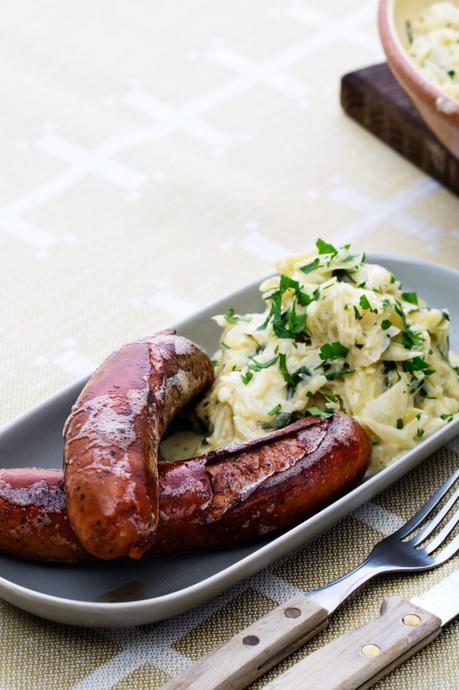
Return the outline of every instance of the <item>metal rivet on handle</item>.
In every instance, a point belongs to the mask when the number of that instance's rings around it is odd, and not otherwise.
[[[381,652],[380,648],[375,644],[366,644],[368,645],[364,645],[361,649],[362,654],[363,654],[368,657],[374,657],[378,656]]]
[[[408,626],[415,627],[421,624],[422,620],[421,621],[421,617],[416,614],[408,614],[404,616],[402,620],[403,624],[407,625]]]
[[[284,610],[284,615],[288,618],[296,618],[300,616],[302,611],[298,608],[294,607],[290,607]]]
[[[260,641],[258,637],[253,635],[249,635],[249,636],[244,637],[242,641],[245,645],[253,646],[257,645]]]

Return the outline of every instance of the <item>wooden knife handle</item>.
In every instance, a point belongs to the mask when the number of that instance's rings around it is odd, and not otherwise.
[[[300,595],[275,609],[230,639],[218,648],[201,659],[177,678],[164,686],[163,690],[239,690],[244,688],[302,645],[326,626],[328,622],[328,612],[310,600],[304,595]]]
[[[370,687],[384,676],[438,636],[441,630],[441,620],[431,613],[407,601],[394,597],[385,600],[381,608],[381,616],[339,638],[306,657],[279,677],[265,686],[264,690],[298,690],[306,688],[325,690],[362,690]]]

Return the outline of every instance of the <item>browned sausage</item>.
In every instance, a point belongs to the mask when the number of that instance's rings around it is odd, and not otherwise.
[[[99,558],[110,559],[125,556],[138,559],[153,543],[158,520],[158,496],[157,453],[159,441],[165,429],[177,412],[213,382],[213,368],[207,355],[199,346],[169,330],[124,346],[107,358],[89,380],[72,409],[64,430],[65,486],[68,512],[71,524],[86,550]]]
[[[150,553],[175,552],[240,542],[277,530],[289,527],[320,509],[354,487],[365,474],[371,454],[371,444],[365,432],[354,419],[338,413],[329,419],[310,417],[254,441],[179,462],[164,462],[159,464],[160,516],[155,542]],[[26,557],[65,560],[76,560],[87,556],[79,544],[66,517],[61,472],[51,470],[27,469],[0,471],[0,549]]]

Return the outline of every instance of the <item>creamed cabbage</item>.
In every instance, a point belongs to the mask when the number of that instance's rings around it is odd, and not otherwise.
[[[337,409],[355,417],[368,431],[374,444],[372,470],[381,468],[450,421],[459,409],[459,358],[448,350],[449,317],[447,311],[428,307],[414,292],[405,292],[396,278],[382,266],[367,264],[363,255],[351,253],[349,244],[339,250],[318,239],[316,251],[285,258],[277,263],[278,274],[264,281],[260,288],[267,306],[263,313],[238,315],[231,310],[214,318],[223,329],[220,349],[216,356],[216,380],[210,391],[198,407],[197,412],[209,431],[201,451],[255,438],[307,414],[331,415]]]

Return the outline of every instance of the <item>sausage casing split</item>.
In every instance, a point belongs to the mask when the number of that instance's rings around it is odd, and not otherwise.
[[[317,511],[354,487],[362,478],[368,466],[371,454],[371,444],[365,432],[355,420],[337,412],[331,419],[309,417],[254,441],[184,461],[159,463],[159,523],[150,553],[176,552],[241,542],[276,530],[285,529]],[[75,535],[66,514],[61,471],[56,470],[0,470],[0,549],[25,557],[76,561],[88,556]]]
[[[212,365],[207,355],[200,347],[170,330],[124,346],[107,358],[88,381],[75,404],[64,428],[65,485],[68,515],[73,528],[85,549],[98,558],[109,559],[125,556],[139,558],[153,543],[159,516],[157,462],[158,444],[164,431],[177,412],[211,384],[214,376]]]

